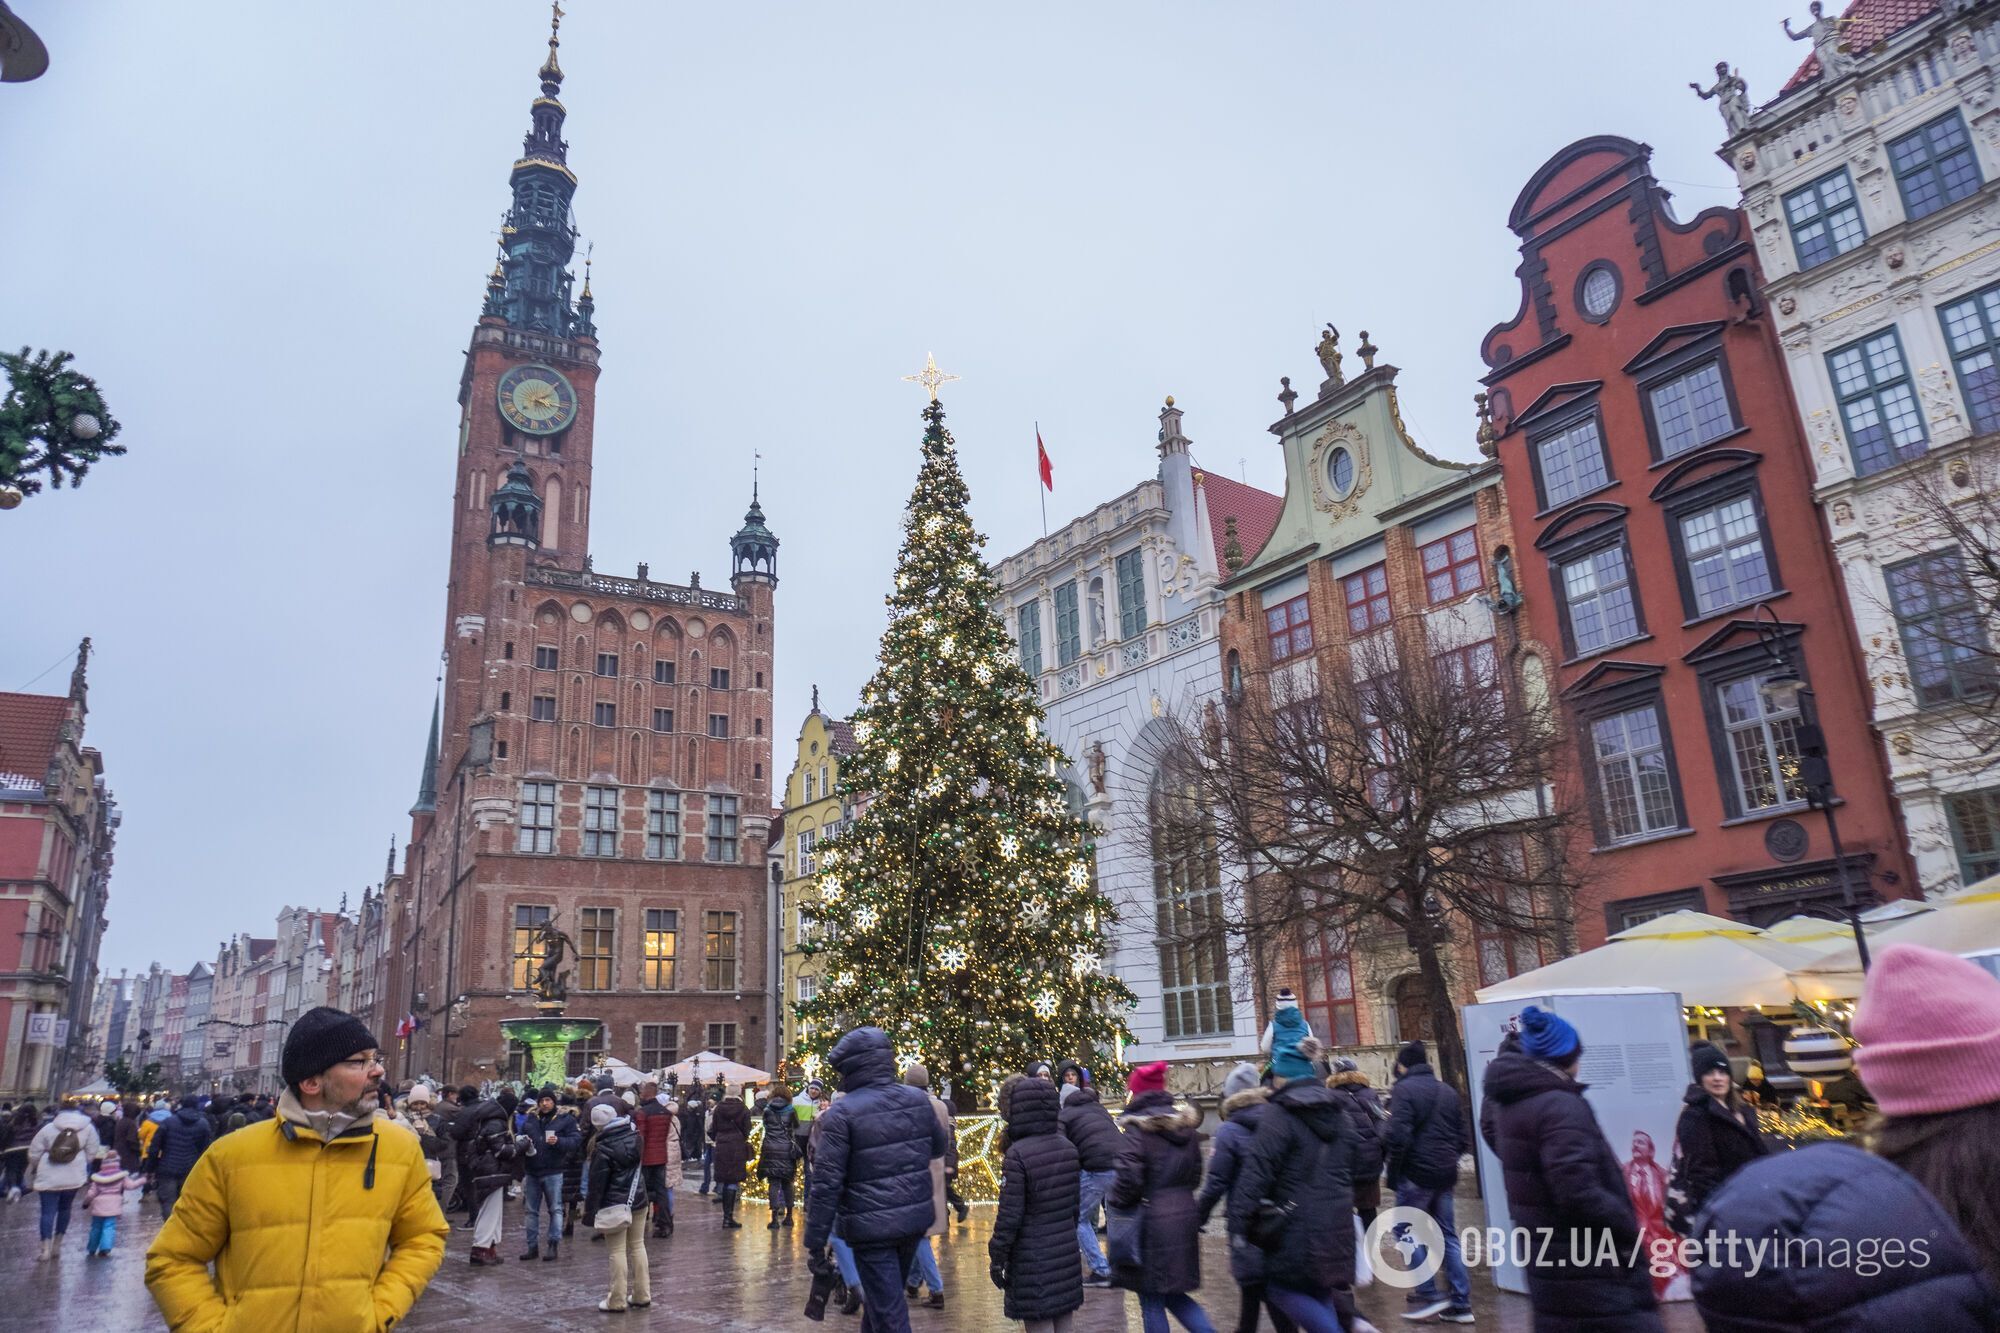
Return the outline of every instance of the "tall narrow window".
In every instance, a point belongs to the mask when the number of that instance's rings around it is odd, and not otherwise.
[[[712,738],[723,739],[729,737],[729,720],[726,714],[713,714],[708,715],[708,736]]]
[[[557,716],[557,699],[553,696],[535,696],[531,701],[531,719],[554,721]]]
[[[540,670],[554,670],[558,668],[559,662],[559,650],[556,646],[544,645],[537,645],[534,651],[534,668]]]
[[[1428,604],[1437,605],[1474,591],[1484,585],[1474,528],[1469,527],[1418,548],[1427,585]]]
[[[615,952],[615,909],[606,907],[586,907],[578,910],[576,977],[579,989],[587,991],[603,991],[612,989],[612,963]]]
[[[1794,804],[1805,799],[1800,783],[1797,729],[1800,714],[1796,705],[1782,710],[1772,709],[1760,690],[1769,675],[1751,675],[1725,681],[1716,686],[1716,706],[1726,743],[1738,815]]]
[[[1385,563],[1377,563],[1344,578],[1342,582],[1343,594],[1351,634],[1358,635],[1389,624],[1391,617],[1391,601],[1388,587]]]
[[[1600,816],[1608,842],[1626,841],[1681,827],[1659,706],[1651,704],[1594,720],[1591,730],[1597,777]]]
[[[1947,810],[1958,855],[1962,885],[1969,886],[2000,873],[2000,788],[1950,796],[1947,801]]]
[[[670,991],[677,987],[676,970],[678,938],[678,911],[673,909],[646,909],[645,916],[644,956],[642,966],[642,984],[647,990]]]
[[[1846,427],[1856,472],[1866,476],[1924,453],[1928,432],[1917,404],[1897,331],[1892,327],[1829,353],[1828,363]]]
[[[1359,1037],[1353,964],[1346,930],[1336,927],[1321,928],[1309,921],[1302,929],[1301,952],[1302,1010],[1312,1031],[1327,1033],[1330,1046],[1343,1048],[1359,1045]]]
[[[662,658],[654,660],[653,669],[653,678],[655,683],[662,684],[676,684],[676,665],[674,661]]]
[[[1992,287],[1940,309],[1940,318],[1951,350],[1959,384],[1976,434],[2000,430],[2000,339],[2000,287]]]
[[[1885,579],[1917,703],[1926,707],[1990,692],[1996,680],[1988,635],[1959,550],[1937,551],[1884,569]]]
[[[593,709],[593,724],[600,727],[616,727],[616,708],[615,703],[607,701],[594,702]]]
[[[521,799],[516,851],[526,853],[551,853],[554,849],[553,844],[556,820],[556,785],[551,782],[522,782]]]
[[[523,990],[530,986],[535,972],[545,957],[545,950],[540,939],[540,931],[550,920],[553,908],[545,905],[517,905],[513,911],[513,929],[511,990]]]
[[[1706,615],[1733,606],[1754,602],[1772,593],[1774,586],[1755,497],[1742,493],[1710,507],[1682,515],[1676,524],[1697,615]]]
[[[596,663],[595,674],[604,677],[614,677],[618,675],[618,655],[614,653],[607,653],[601,652],[596,655]]]
[[[1710,361],[1649,389],[1647,397],[1661,457],[1670,457],[1697,447],[1734,430],[1736,426],[1719,362]]]
[[[815,873],[814,851],[815,843],[815,829],[803,829],[796,835],[796,852],[797,874],[801,876],[808,876]]]
[[[710,991],[731,991],[738,987],[738,913],[725,911],[710,911],[705,913],[704,988]]]
[[[1502,881],[1491,887],[1496,919],[1491,921],[1474,920],[1475,952],[1478,959],[1481,986],[1491,986],[1544,964],[1539,939],[1525,928],[1538,919],[1532,891],[1524,881],[1522,844],[1516,836],[1497,839],[1493,845],[1495,857],[1503,871]]]
[[[1156,920],[1156,942],[1161,976],[1165,1037],[1170,1040],[1230,1033],[1234,1025],[1223,924],[1223,893],[1215,823],[1193,793],[1156,780],[1149,804]]]
[[[1115,570],[1120,620],[1120,637],[1129,639],[1143,632],[1147,619],[1142,553],[1136,548],[1116,557]]]
[[[613,857],[618,856],[619,820],[619,788],[593,785],[584,788],[583,831],[582,854],[586,856]]]
[[[662,790],[650,790],[647,795],[646,858],[657,860],[680,860],[680,796],[678,792]]]
[[[712,794],[708,798],[706,837],[707,859],[712,862],[736,863],[738,859],[738,797]]]
[[[716,668],[712,667],[709,671],[709,689],[727,690],[730,686],[730,671],[726,668]]]
[[[1608,484],[1610,477],[1597,419],[1594,415],[1532,442],[1532,450],[1541,487],[1543,508],[1551,509]]]
[[[1017,640],[1022,667],[1031,678],[1038,677],[1042,669],[1042,638],[1039,601],[1032,599],[1019,606],[1017,613]]]
[[[706,1049],[728,1060],[735,1060],[737,1052],[737,1023],[708,1023],[707,1028],[707,1038]]]
[[[796,1000],[800,1003],[808,1002],[815,998],[817,993],[817,975],[802,975],[796,977]]]
[[[673,709],[656,707],[652,711],[652,729],[657,732],[670,732],[674,731],[675,714]]]
[[[1059,666],[1066,666],[1081,656],[1081,636],[1077,587],[1073,580],[1056,588],[1054,595],[1057,662]]]
[[[1848,173],[1844,168],[1785,195],[1784,208],[1800,270],[1809,269],[1858,247],[1867,236]]]
[[[671,1023],[640,1023],[639,1068],[651,1074],[678,1063],[680,1059],[680,1025]]]
[[[1265,609],[1267,636],[1271,661],[1275,665],[1294,655],[1309,651],[1314,645],[1308,598],[1303,594]]]
[[[1890,161],[1909,220],[1916,220],[1971,195],[1982,184],[1977,162],[1961,116],[1956,110],[1888,143]]]
[[[1564,615],[1570,634],[1572,656],[1579,656],[1634,638],[1641,632],[1637,605],[1631,585],[1625,551],[1622,541],[1558,565]]]

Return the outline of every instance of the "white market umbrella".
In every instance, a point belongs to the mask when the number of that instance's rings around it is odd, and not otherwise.
[[[639,1085],[647,1080],[647,1075],[615,1057],[608,1057],[598,1065],[598,1070],[607,1075],[613,1088],[621,1088]],[[602,1080],[593,1079],[594,1085],[602,1087]]]
[[[705,1086],[713,1084],[718,1075],[730,1086],[769,1082],[772,1077],[768,1072],[730,1060],[712,1051],[703,1051],[684,1059],[662,1071],[662,1078],[669,1074],[676,1076],[680,1087],[697,1082]]]
[[[1664,915],[1612,936],[1606,944],[1477,991],[1479,1002],[1535,997],[1555,991],[1594,991],[1641,988],[1678,992],[1686,1005],[1726,1008],[1788,1007],[1797,999],[1834,999],[1853,994],[1824,979],[1797,980],[1794,975],[1819,957],[1809,949],[1771,939],[1763,931],[1743,923],[1687,909]]]
[[[1867,931],[1872,956],[1892,944],[1913,943],[1963,957],[2000,948],[2000,875],[1981,881],[1952,894],[1928,900],[1929,910],[1910,913]],[[1844,948],[1826,955],[1806,970],[1817,978],[1835,974],[1859,976],[1859,954],[1851,943]]]
[[[1823,958],[1845,947],[1851,947],[1854,938],[1851,926],[1846,922],[1802,915],[1794,915],[1767,927],[1765,932],[1768,938],[1811,951]],[[1872,938],[1875,932],[1864,923],[1864,931]]]

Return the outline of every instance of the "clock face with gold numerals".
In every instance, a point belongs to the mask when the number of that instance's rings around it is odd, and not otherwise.
[[[530,364],[512,367],[500,378],[497,395],[499,410],[508,423],[518,430],[535,435],[550,435],[565,429],[574,419],[577,408],[577,396],[571,383],[558,371],[545,365]]]

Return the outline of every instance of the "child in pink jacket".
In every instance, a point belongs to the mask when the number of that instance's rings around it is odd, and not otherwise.
[[[109,1256],[115,1243],[117,1224],[127,1191],[143,1188],[143,1182],[123,1171],[115,1154],[106,1154],[89,1180],[83,1199],[91,1218],[86,1257]]]

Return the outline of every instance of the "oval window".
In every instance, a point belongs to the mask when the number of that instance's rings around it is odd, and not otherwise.
[[[1345,498],[1352,488],[1354,480],[1354,461],[1349,451],[1341,446],[1330,453],[1326,464],[1328,479],[1336,498]]]
[[[1617,303],[1620,288],[1617,277],[1609,265],[1598,265],[1585,274],[1581,288],[1581,304],[1584,312],[1589,318],[1600,321],[1610,316]]]

